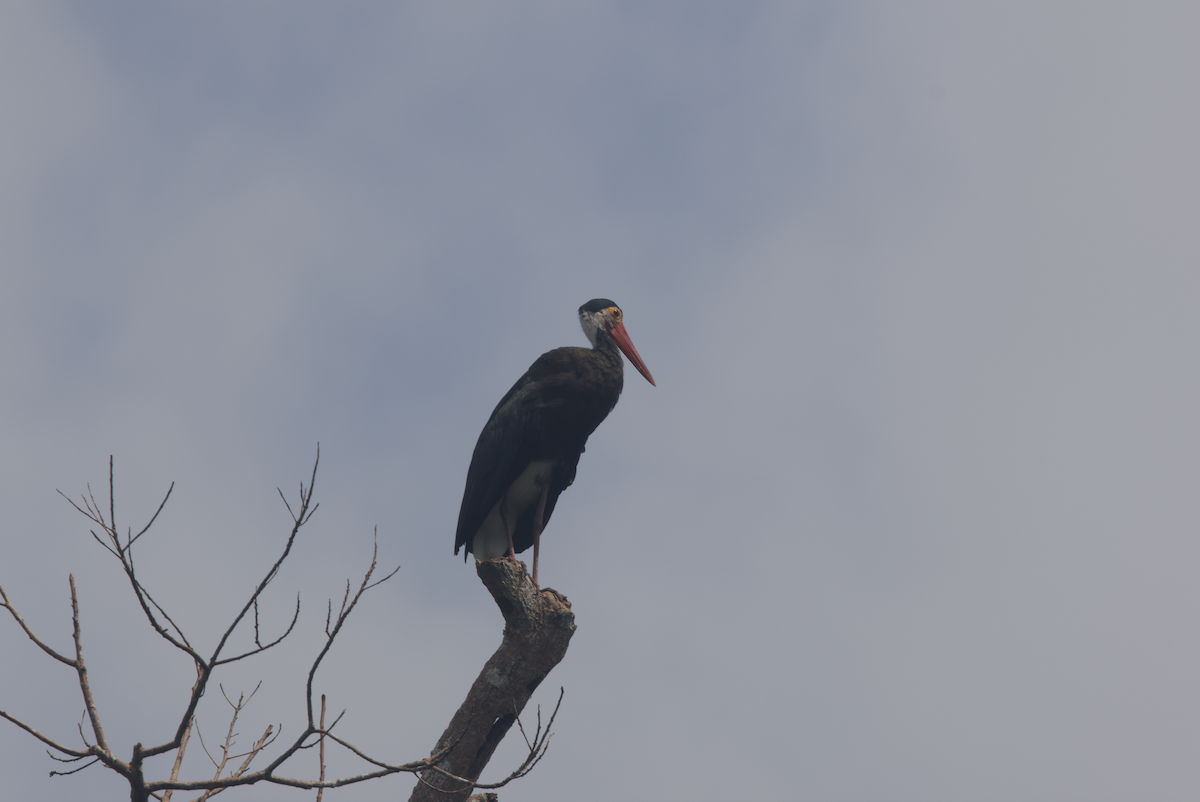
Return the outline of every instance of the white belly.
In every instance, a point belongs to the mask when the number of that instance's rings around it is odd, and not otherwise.
[[[543,488],[549,484],[554,464],[551,460],[532,462],[511,486],[505,498],[505,513],[510,526],[515,526],[517,521],[530,505],[537,505]],[[504,525],[499,513],[500,502],[497,502],[474,537],[472,545],[472,552],[477,560],[486,560],[503,556],[509,547]]]

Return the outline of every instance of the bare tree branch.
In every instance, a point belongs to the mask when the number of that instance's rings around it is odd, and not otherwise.
[[[77,729],[79,733],[82,742],[90,749],[92,745],[83,730],[83,723],[87,716],[87,712],[85,708],[77,725]]]
[[[240,694],[236,703],[231,700],[225,692],[223,686],[219,686],[223,696],[233,711],[225,740],[222,746],[222,757],[219,763],[209,756],[215,765],[214,780],[220,780],[225,767],[231,758],[235,759],[244,755],[230,755],[236,734],[234,730],[240,713],[253,697],[261,686],[261,681],[250,694],[249,699],[244,694]],[[244,753],[245,759],[239,768],[230,775],[233,779],[242,776],[254,758],[269,741],[274,727],[268,726],[266,731],[249,752]],[[203,802],[222,791],[223,787],[208,789],[196,802]]]
[[[208,750],[203,738],[202,732],[198,723],[197,723],[195,727],[198,738],[201,744],[202,749],[214,767],[218,767],[218,763],[212,756],[211,752]]]
[[[115,508],[115,495],[113,461],[110,457],[110,520],[105,520],[88,483],[88,493],[83,499],[83,508],[59,491],[75,509],[100,526],[108,542],[93,530],[91,533],[94,539],[119,560],[146,618],[158,634],[174,646],[188,654],[198,663],[203,663],[203,659],[187,642],[178,627],[149,595],[136,576],[131,549],[121,545],[115,522],[111,519],[111,515]],[[179,640],[160,624],[152,611],[151,606],[158,609],[179,635]],[[151,521],[155,520],[170,494],[170,489]],[[146,525],[138,537],[148,531],[150,524]]]
[[[236,656],[215,661],[212,665],[215,667],[247,658],[265,651],[282,642],[293,630],[297,622],[300,611],[300,598],[298,594],[293,618],[287,630],[275,640],[265,645],[261,644],[259,637],[257,600],[255,600],[255,638],[256,648]]]
[[[7,609],[14,619],[30,639],[44,652],[55,659],[69,666],[74,667],[74,661],[62,655],[41,641],[24,621],[10,601],[2,586],[0,586],[0,597],[1,601],[0,605]]]
[[[114,471],[114,458],[110,453],[110,475],[109,479],[110,495],[110,522],[112,531],[115,538],[117,535],[117,527],[115,517],[115,494]],[[119,548],[119,539],[117,539],[117,544]]]
[[[349,594],[349,584],[336,622],[330,631],[327,618],[327,641],[310,668],[307,685],[307,699],[308,725],[311,730],[315,729],[313,717],[313,697],[312,684],[317,670],[321,662],[331,647],[342,626],[353,610],[364,593],[371,587],[370,579],[376,569],[378,548],[377,527],[374,532],[372,560],[358,591],[347,605]],[[387,578],[395,575],[399,568],[398,566]]]
[[[80,772],[101,761],[97,756],[90,762],[70,771],[51,771],[49,776],[69,776]]]
[[[149,521],[138,534],[130,539],[126,545],[126,551],[144,534],[148,531],[155,521],[167,502],[174,487],[175,482],[172,482],[164,498],[159,507]]]
[[[77,758],[83,758],[92,755],[91,749],[84,751],[73,750],[54,741],[5,711],[0,710],[0,716],[14,724],[48,746],[64,754],[70,755]]]
[[[82,651],[82,638],[79,617],[79,606],[73,574],[69,576],[72,606],[73,633],[76,657],[74,661],[92,730],[96,740],[96,746],[106,754],[111,754],[101,724],[98,712],[92,694]]]
[[[299,515],[294,517],[294,524],[283,552],[256,588],[249,599],[230,625],[220,640],[209,661],[214,666],[217,662],[220,654],[229,638],[257,600],[277,574],[282,564],[289,554],[301,527],[309,520],[316,510],[316,505],[309,509],[315,484],[315,479],[319,461],[319,444],[308,489],[301,483],[301,502]]]
[[[309,510],[319,461],[319,444],[308,490],[301,483],[301,502],[298,515],[293,514],[293,525],[283,552],[251,595],[249,599],[222,636],[211,657],[207,661],[193,650],[189,651],[196,663],[197,677],[187,710],[177,729],[175,738],[170,742],[148,750],[147,756],[157,755],[177,748],[187,723],[191,719],[200,700],[203,695],[212,672],[218,665],[243,659],[264,650],[260,648],[223,661],[219,657],[229,638],[278,572],[281,565],[290,553],[301,527],[309,520],[316,509],[315,505]],[[290,627],[283,637],[292,632]]]
[[[194,659],[197,654],[181,629],[136,578],[133,562],[132,550],[126,550],[125,559],[128,563],[128,570],[131,580],[135,581],[140,594],[156,610],[178,635],[178,643],[171,642]]]
[[[538,719],[537,729],[532,743],[526,736],[525,739],[529,752],[524,762],[513,772],[501,782],[493,784],[482,784],[476,783],[474,787],[481,789],[493,789],[502,787],[513,781],[529,774],[546,753],[552,734],[550,730],[559,710],[565,690],[560,686],[560,696],[543,732],[541,725],[540,706],[537,713]],[[524,738],[524,730],[518,715],[517,723]]]
[[[324,789],[341,787],[397,773],[416,773],[421,786],[452,787],[456,799],[474,788],[496,788],[528,773],[545,754],[558,704],[543,732],[540,715],[533,738],[525,737],[529,753],[520,766],[499,784],[476,785],[478,773],[514,719],[525,733],[518,716],[536,685],[562,656],[574,625],[567,601],[551,591],[538,593],[521,570],[519,576],[504,568],[489,579],[495,569],[480,569],[480,575],[505,613],[508,625],[501,651],[512,644],[510,634],[534,647],[520,667],[506,664],[513,683],[525,690],[517,693],[501,692],[504,710],[498,721],[489,709],[457,718],[430,757],[402,764],[372,756],[333,732],[345,714],[344,710],[327,726],[326,696],[322,693],[320,719],[314,722],[314,686],[316,673],[365,592],[394,577],[399,567],[376,581],[378,551],[377,530],[374,535],[371,561],[356,591],[347,580],[337,617],[332,615],[332,601],[327,605],[326,640],[310,664],[305,688],[306,726],[283,750],[258,771],[250,771],[251,764],[278,740],[281,731],[271,724],[246,752],[234,755],[238,721],[259,687],[233,701],[219,685],[232,711],[219,760],[206,747],[195,712],[216,668],[269,650],[294,632],[300,611],[299,595],[291,622],[281,636],[265,644],[260,632],[259,601],[290,554],[300,531],[319,507],[313,501],[319,446],[309,484],[301,483],[299,505],[294,508],[280,492],[293,524],[283,549],[219,639],[209,658],[193,647],[183,631],[146,588],[137,572],[132,546],[151,530],[174,489],[174,482],[145,526],[137,533],[120,535],[115,518],[115,468],[110,456],[108,512],[102,512],[89,484],[80,504],[63,495],[74,508],[99,527],[90,531],[94,539],[119,561],[147,621],[161,637],[190,657],[197,674],[173,740],[150,748],[134,743],[129,764],[118,759],[109,748],[83,656],[80,606],[74,578],[70,576],[74,659],[59,653],[37,638],[0,587],[0,603],[41,651],[75,670],[86,708],[77,728],[86,749],[74,749],[60,744],[4,710],[0,715],[47,745],[51,758],[64,764],[92,759],[68,771],[54,771],[52,775],[74,774],[98,762],[122,775],[130,784],[132,802],[171,801],[175,790],[203,792],[196,802],[204,802],[225,789],[262,782],[317,791],[320,802]],[[193,729],[215,769],[206,781],[183,781],[179,775]],[[363,773],[327,779],[326,742],[340,746],[372,767]],[[276,772],[299,751],[318,747],[320,773],[316,781],[285,776]],[[234,656],[222,656],[231,637],[253,609],[254,648]],[[152,781],[144,776],[144,759],[175,751],[168,780]],[[533,654],[542,646],[536,635],[538,630],[554,631],[558,654]],[[481,726],[491,734],[482,748],[475,742]],[[549,626],[527,626],[539,616],[553,618]],[[518,676],[531,665],[537,676],[531,681]],[[96,743],[91,743],[82,725],[86,718]],[[232,760],[244,758],[234,771],[226,772]],[[500,652],[487,664],[495,669]]]
[[[177,780],[182,762],[190,736],[192,729],[193,722],[190,720],[188,726],[184,733],[173,764],[170,778],[172,781]],[[170,802],[174,790],[168,790],[161,796],[162,802]]]
[[[319,758],[319,781],[324,782],[326,770],[325,757],[325,733],[326,697],[324,693],[321,696],[321,704],[320,727],[322,734],[320,739]],[[324,788],[319,788],[316,797],[316,802],[321,802],[323,795]]]
[[[236,771],[231,775],[233,779],[241,778],[251,763],[263,748],[274,741],[273,733],[274,729],[272,725],[268,725],[260,739],[256,741],[251,750],[245,753],[245,759]],[[220,792],[222,789],[214,789],[206,796],[210,796]]]

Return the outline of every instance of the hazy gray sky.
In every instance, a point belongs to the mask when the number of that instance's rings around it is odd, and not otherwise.
[[[365,569],[377,525],[382,563],[402,571],[367,597],[318,679],[348,738],[398,762],[426,755],[499,638],[502,619],[472,571],[451,550],[470,450],[491,408],[534,358],[554,346],[584,344],[574,310],[593,296],[617,300],[658,388],[630,373],[622,402],[594,436],[544,538],[541,575],[573,601],[579,628],[566,659],[534,698],[545,706],[567,687],[548,758],[503,800],[1193,800],[1200,783],[1200,582],[1198,295],[1200,288],[1200,11],[1178,6],[1074,4],[368,4],[6,3],[0,10],[0,580],[43,638],[64,651],[70,643],[67,573],[79,582],[87,658],[109,738],[127,757],[135,741],[167,741],[192,679],[190,666],[145,627],[116,567],[57,493],[100,492],[115,455],[119,525],[141,526],[173,480],[177,490],[138,556],[147,583],[193,639],[208,649],[282,546],[290,521],[274,489],[294,495],[321,443],[317,514],[263,608],[264,627],[283,626],[301,593],[299,632],[276,652],[217,678],[231,694],[264,683],[239,729],[247,744],[269,723],[300,729],[304,672],[319,642],[326,601]],[[71,743],[83,708],[70,669],[47,661],[11,622],[0,623],[0,706]],[[4,724],[0,752],[6,799],[123,799],[123,783],[99,768],[61,779],[36,741]],[[407,797],[408,776],[328,794],[333,801]],[[215,687],[199,713],[210,749],[228,723]],[[484,777],[498,780],[519,760],[510,742]],[[284,788],[256,788],[238,799],[309,799]]]

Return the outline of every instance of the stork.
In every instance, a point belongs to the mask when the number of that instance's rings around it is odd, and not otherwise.
[[[623,386],[623,353],[652,386],[656,384],[625,329],[622,310],[610,299],[593,299],[578,309],[580,323],[592,347],[562,347],[542,354],[499,402],[479,436],[469,468],[457,526],[455,554],[463,547],[479,561],[516,554],[534,546],[532,581],[537,586],[540,534],[553,513],[559,494],[571,485],[588,438],[616,405]]]

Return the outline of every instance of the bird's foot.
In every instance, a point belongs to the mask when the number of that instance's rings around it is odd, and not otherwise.
[[[554,596],[565,606],[569,609],[571,605],[566,596],[551,588],[547,587],[548,588],[539,588],[539,593],[548,593]]]

